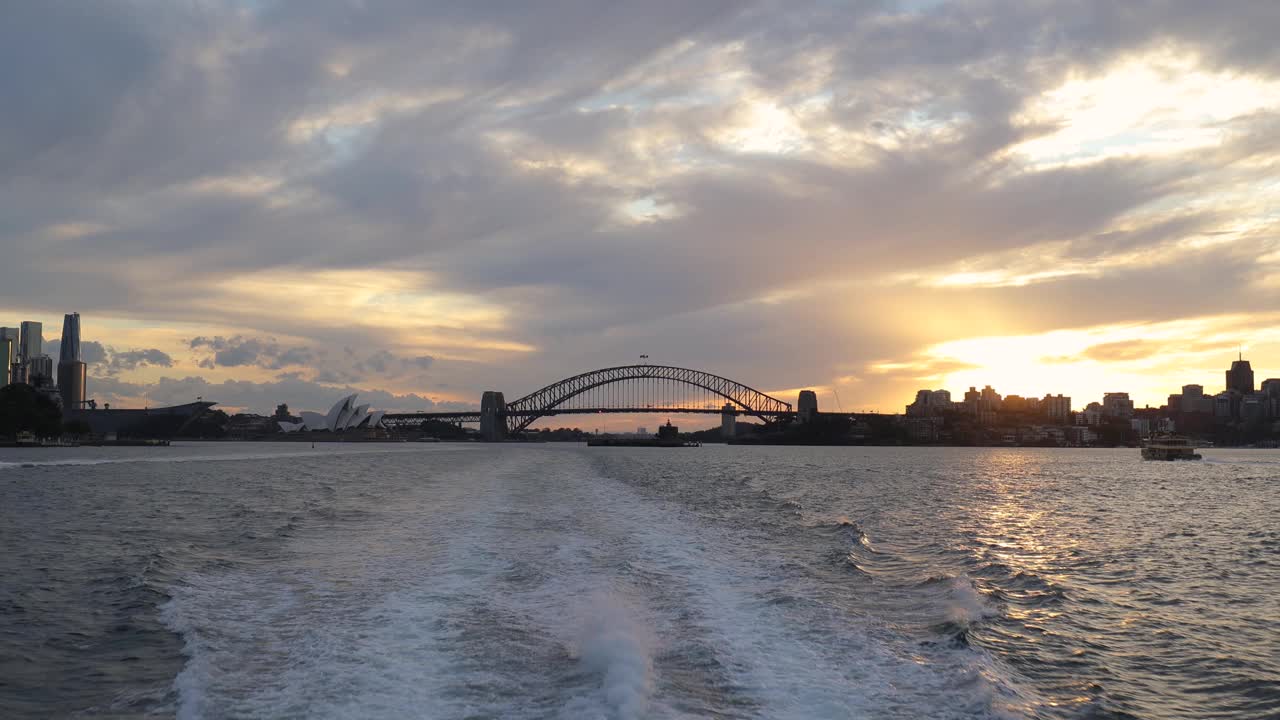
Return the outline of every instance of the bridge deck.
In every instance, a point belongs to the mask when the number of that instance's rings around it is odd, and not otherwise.
[[[693,414],[716,414],[751,415],[752,413],[741,409],[725,410],[721,408],[695,407],[665,407],[638,406],[615,408],[555,408],[547,410],[507,411],[505,417],[537,417],[559,415],[628,414],[688,415]],[[481,414],[477,411],[461,412],[387,413],[383,418],[384,423],[394,425],[416,424],[431,420],[453,423],[479,423]],[[778,413],[779,417],[793,415],[795,413]]]

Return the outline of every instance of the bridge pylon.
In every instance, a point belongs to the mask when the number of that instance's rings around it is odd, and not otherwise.
[[[482,396],[480,418],[480,433],[483,440],[489,442],[497,442],[505,439],[507,426],[506,409],[506,404],[503,393],[499,391],[485,391]]]

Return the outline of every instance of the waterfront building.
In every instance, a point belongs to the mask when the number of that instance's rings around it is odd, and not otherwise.
[[[1254,377],[1249,361],[1244,361],[1241,354],[1238,360],[1232,362],[1230,369],[1226,371],[1226,390],[1234,391],[1243,396],[1255,392]]]
[[[27,363],[43,354],[42,322],[33,321],[23,321],[20,326],[19,354],[23,362]]]
[[[147,409],[75,408],[64,411],[63,418],[86,421],[94,435],[109,437],[166,438],[181,434],[183,430],[207,412],[216,402],[199,401],[182,405]]]
[[[1068,424],[1071,414],[1071,398],[1059,394],[1055,396],[1046,394],[1041,404],[1045,414],[1049,419],[1054,420],[1062,424]]]
[[[338,432],[361,428],[375,428],[380,426],[384,411],[368,412],[369,404],[355,406],[356,393],[342,398],[326,414],[304,411],[300,413],[301,422],[278,421],[278,427],[282,432],[319,431]]]
[[[1128,419],[1133,416],[1134,406],[1127,392],[1111,392],[1104,394],[1102,406],[1103,414],[1108,417],[1123,419]]]

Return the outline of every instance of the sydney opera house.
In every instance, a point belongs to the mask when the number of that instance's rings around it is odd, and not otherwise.
[[[300,414],[301,422],[296,423],[282,421],[278,423],[282,432],[319,431],[338,432],[359,429],[370,429],[380,427],[384,411],[369,412],[369,404],[355,406],[356,393],[340,399],[326,414],[304,411]]]

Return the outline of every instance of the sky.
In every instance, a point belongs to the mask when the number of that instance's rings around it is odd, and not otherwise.
[[[215,400],[227,408],[270,413],[276,403],[322,411],[348,391],[386,410],[470,409],[489,388],[511,399],[578,372],[639,361],[707,370],[793,401],[799,388],[817,389],[822,409],[900,411],[917,390],[992,385],[1008,395],[1071,394],[1077,407],[1117,390],[1156,407],[1187,382],[1221,390],[1227,365],[1242,351],[1261,379],[1280,375],[1280,7],[1271,0],[1208,3],[1201,0],[757,2],[420,2],[416,0],[54,1],[10,5],[0,31],[0,326],[39,319],[56,342],[63,312],[81,312],[90,396],[121,407]]]

